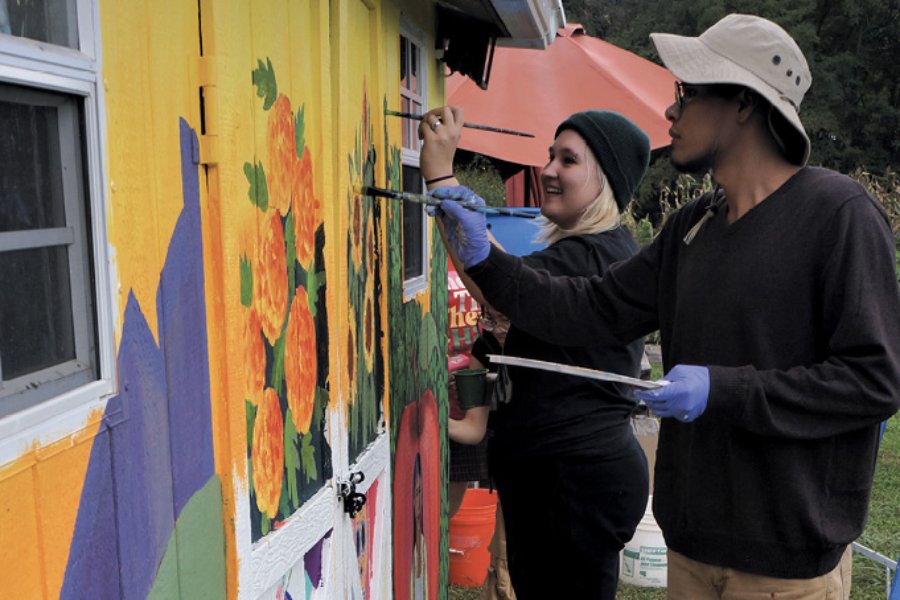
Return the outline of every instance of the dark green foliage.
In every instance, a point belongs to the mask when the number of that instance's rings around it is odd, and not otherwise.
[[[460,184],[477,191],[488,206],[502,207],[506,205],[506,188],[500,174],[488,158],[482,155],[465,152],[458,152],[454,164],[454,171]]]
[[[880,0],[715,0],[706,3],[688,0],[566,0],[565,5],[568,22],[583,23],[589,35],[595,35],[654,61],[660,62],[648,37],[650,32],[667,32],[695,36],[730,12],[756,14],[775,21],[792,35],[806,55],[813,75],[813,84],[803,103],[801,116],[812,141],[811,164],[827,166],[846,173],[861,166],[879,174],[900,161],[900,62],[896,59],[900,51],[900,2]],[[642,199],[652,195],[652,184],[641,187]]]

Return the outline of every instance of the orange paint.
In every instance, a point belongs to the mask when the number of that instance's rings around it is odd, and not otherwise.
[[[90,413],[81,429],[59,441],[43,446],[35,442],[29,450],[0,470],[0,531],[4,531],[4,543],[0,543],[0,589],[8,598],[58,597],[61,590],[93,441],[102,421],[103,409],[99,408]],[[7,543],[7,535],[34,543]]]

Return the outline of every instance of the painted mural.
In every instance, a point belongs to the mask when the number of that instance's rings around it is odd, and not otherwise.
[[[1,545],[0,598],[130,599],[260,598],[281,600],[447,598],[446,498],[441,483],[447,452],[443,426],[446,415],[446,253],[433,232],[428,288],[405,300],[403,289],[402,217],[399,205],[357,195],[359,185],[400,188],[399,122],[384,118],[383,97],[396,104],[401,20],[421,31],[428,67],[437,67],[433,53],[434,3],[384,0],[323,3],[282,0],[184,3],[164,2],[154,11],[147,2],[89,1],[98,45],[96,128],[98,164],[91,166],[105,211],[94,224],[106,228],[108,260],[96,273],[109,281],[108,350],[115,395],[93,398],[73,424],[41,423],[32,446],[0,469],[0,532],[19,531],[26,543]],[[366,504],[356,517],[343,516],[326,482],[349,469],[366,471]],[[430,99],[442,98],[442,84],[436,77],[427,83]]]
[[[350,225],[347,234],[347,282],[350,307],[346,351],[349,381],[348,410],[349,457],[352,463],[384,428],[383,409],[384,395],[384,353],[382,347],[382,309],[383,295],[380,275],[384,269],[381,236],[382,207],[380,203],[358,194],[360,186],[374,185],[376,154],[370,117],[371,111],[363,84],[362,121],[356,133],[354,152],[348,156],[349,179],[355,188],[348,192],[347,207]]]
[[[222,518],[222,494],[220,481],[214,470],[197,155],[198,142],[195,133],[182,119],[180,129],[183,208],[170,241],[156,296],[158,343],[134,294],[128,295],[117,362],[120,393],[108,400],[100,430],[94,439],[59,598],[217,598],[225,596],[225,542]]]
[[[304,141],[304,106],[295,112],[288,97],[278,92],[275,70],[268,57],[252,71],[252,82],[267,114],[265,155],[243,165],[248,186],[247,199],[257,208],[255,221],[245,230],[240,265],[240,289],[243,312],[245,363],[244,384],[252,539],[256,541],[277,527],[332,477],[331,452],[326,433],[326,409],[329,403],[328,358],[329,336],[326,311],[325,236],[320,201],[313,187],[314,159]]]
[[[402,213],[399,204],[391,205],[388,230],[388,320],[392,352],[390,363],[391,431],[393,490],[393,571],[394,599],[447,598],[447,537],[439,535],[446,527],[446,496],[441,481],[446,479],[447,452],[446,437],[439,426],[447,419],[447,372],[446,361],[447,301],[447,256],[438,234],[433,230],[429,277],[430,293],[426,296],[427,306],[403,299]],[[385,128],[386,179],[390,189],[400,189],[400,149],[391,145]]]
[[[329,592],[326,582],[325,574],[330,568],[329,559],[331,554],[332,538],[332,532],[330,531],[303,555],[303,560],[285,573],[280,580],[269,593],[263,595],[261,600],[312,600],[328,598]]]
[[[376,527],[381,525],[375,522],[380,513],[380,500],[378,492],[378,481],[374,481],[366,493],[367,500],[361,511],[353,517],[352,524],[354,543],[356,554],[359,579],[359,590],[363,599],[368,600],[375,600],[372,595],[372,583],[375,557],[374,546]]]

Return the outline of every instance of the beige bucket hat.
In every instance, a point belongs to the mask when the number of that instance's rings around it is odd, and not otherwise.
[[[739,84],[754,90],[767,100],[788,122],[780,126],[769,116],[769,125],[772,132],[783,144],[786,156],[794,163],[805,165],[809,158],[810,142],[799,117],[800,104],[812,81],[807,61],[795,41],[778,25],[761,17],[733,13],[723,18],[696,38],[663,33],[651,33],[651,38],[663,63],[682,82],[694,84]]]

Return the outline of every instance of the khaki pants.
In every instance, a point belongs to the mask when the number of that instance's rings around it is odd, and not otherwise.
[[[780,600],[848,600],[851,586],[852,550],[849,545],[836,567],[829,573],[810,579],[787,579],[762,576],[707,564],[692,560],[672,550],[668,551],[667,600],[748,600],[776,598]]]
[[[498,501],[496,512],[496,518],[495,531],[489,546],[491,558],[487,576],[482,591],[481,600],[517,600],[510,579],[507,560],[505,527],[501,505]]]

